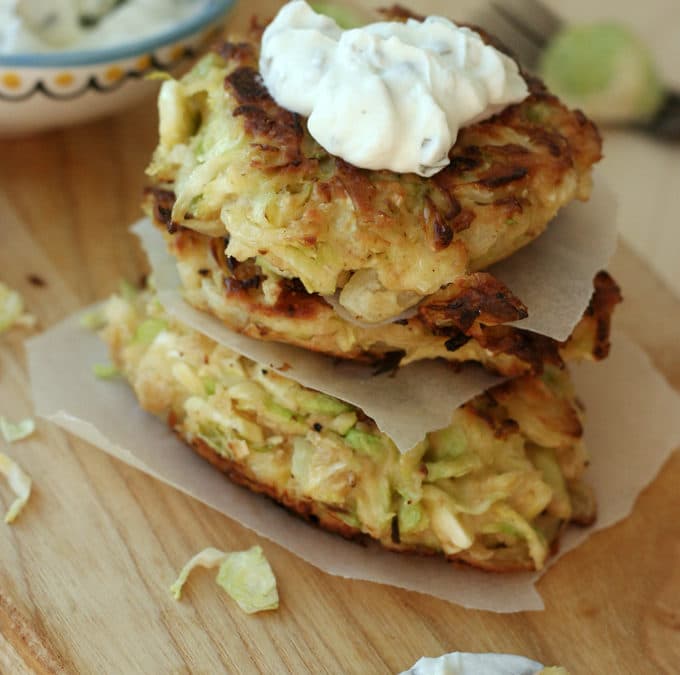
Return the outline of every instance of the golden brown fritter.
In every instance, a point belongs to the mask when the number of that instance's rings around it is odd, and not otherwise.
[[[171,227],[183,226],[215,236],[229,235],[228,255],[241,262],[256,258],[286,278],[299,279],[309,292],[331,295],[339,291],[339,302],[354,315],[372,322],[399,314],[401,309],[472,272],[481,270],[510,255],[539,235],[561,207],[576,198],[587,199],[591,189],[591,165],[600,159],[600,138],[593,124],[578,112],[568,110],[535,79],[527,77],[531,96],[488,120],[462,129],[450,154],[451,164],[433,177],[359,169],[326,152],[310,137],[303,117],[278,107],[263,84],[257,69],[259,47],[257,33],[246,42],[223,42],[180,81],[165,82],[160,98],[161,139],[148,172],[156,188],[172,190],[178,196],[169,215]]]
[[[205,236],[184,228],[177,228],[174,233],[165,235],[170,253],[177,259],[185,299],[196,308],[218,317],[230,328],[254,338],[287,343],[342,358],[395,365],[430,358],[443,358],[454,362],[477,361],[492,371],[509,376],[541,372],[545,364],[561,365],[563,360],[600,359],[607,355],[611,315],[620,298],[618,287],[605,271],[597,275],[592,303],[569,340],[561,344],[545,336],[503,324],[526,317],[525,307],[509,290],[489,274],[477,273],[466,276],[423,301],[416,314],[408,318],[374,327],[362,326],[344,319],[320,295],[308,293],[300,281],[279,276],[271,270],[264,270],[253,259],[242,263],[224,254],[225,239]],[[153,214],[158,226],[165,228],[157,219],[168,213],[172,194],[155,194]]]
[[[112,298],[106,306],[104,336],[114,360],[132,386],[143,408],[165,420],[179,436],[236,482],[264,494],[325,529],[350,537],[373,539],[388,549],[438,555],[493,571],[541,568],[568,522],[590,523],[596,514],[593,496],[581,479],[588,460],[582,442],[581,414],[567,370],[549,367],[542,377],[523,376],[481,395],[452,412],[450,426],[427,434],[416,447],[401,455],[392,441],[358,408],[305,387],[235,353],[165,315],[151,295],[134,298]]]

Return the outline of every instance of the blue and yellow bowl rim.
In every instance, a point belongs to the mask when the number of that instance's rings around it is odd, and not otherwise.
[[[166,45],[178,42],[192,35],[221,18],[233,5],[236,0],[208,0],[203,8],[183,21],[172,27],[143,39],[101,49],[90,50],[24,54],[14,54],[0,55],[0,67],[9,67],[22,68],[29,67],[44,68],[94,65],[133,58],[141,53],[152,52]]]

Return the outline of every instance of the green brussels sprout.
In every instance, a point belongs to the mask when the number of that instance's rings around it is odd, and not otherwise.
[[[335,20],[340,28],[347,29],[352,29],[366,24],[368,19],[358,10],[332,2],[311,2],[310,5],[315,12],[326,15]]]
[[[612,21],[592,24],[571,26],[564,29],[550,42],[541,59],[540,72],[549,88],[569,103],[582,108],[584,112],[598,121],[617,123],[644,121],[652,117],[663,101],[664,93],[651,53],[644,43],[627,27]]]

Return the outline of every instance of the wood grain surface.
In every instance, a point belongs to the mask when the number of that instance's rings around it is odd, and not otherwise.
[[[328,576],[208,508],[44,422],[32,438],[2,449],[20,462],[34,478],[34,493],[25,511],[11,527],[0,523],[0,673],[397,673],[422,657],[454,650],[510,652],[569,667],[574,674],[645,674],[678,672],[680,660],[680,527],[678,490],[680,455],[676,452],[650,487],[640,495],[632,515],[563,558],[538,584],[547,606],[544,612],[503,615],[469,610],[413,592]],[[117,117],[24,139],[0,141],[0,278],[21,291],[43,330],[78,308],[112,292],[121,278],[136,280],[145,272],[145,261],[127,226],[138,217],[144,167],[155,143],[156,123],[153,101]],[[680,304],[636,257],[623,248],[611,266],[627,297],[616,321],[641,342],[673,384],[680,388]],[[167,589],[181,565],[203,546],[240,549],[260,542],[278,576],[282,608],[264,615],[246,616],[214,585],[212,572],[199,572],[190,580],[181,603],[174,602]],[[28,333],[16,329],[0,337],[0,413],[14,420],[32,414],[22,342]],[[243,22],[256,3],[242,3],[233,20]],[[13,496],[0,484],[0,509],[5,510]],[[45,285],[32,284],[28,276],[37,275]]]

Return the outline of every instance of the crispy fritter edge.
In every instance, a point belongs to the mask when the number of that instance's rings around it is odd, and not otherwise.
[[[622,299],[619,287],[607,272],[601,270],[594,279],[594,291],[589,306],[570,339],[562,343],[528,330],[502,324],[527,317],[526,307],[509,289],[488,273],[473,273],[427,298],[421,305],[417,315],[405,321],[422,323],[433,335],[441,336],[446,344],[447,351],[454,352],[473,338],[485,349],[496,355],[507,354],[526,364],[531,373],[540,373],[545,364],[564,365],[560,350],[567,350],[580,337],[592,331],[594,336],[592,358],[602,360],[608,355],[611,318],[615,307]],[[175,196],[171,190],[149,187],[145,190],[145,206],[158,227],[177,237],[177,247],[209,244],[214,259],[224,275],[223,291],[226,295],[251,305],[264,315],[299,320],[313,320],[319,312],[333,310],[320,295],[308,293],[301,282],[295,279],[284,279],[279,300],[272,306],[263,305],[251,297],[258,292],[263,276],[262,270],[252,261],[241,262],[225,257],[226,241],[221,238],[211,238],[172,222],[171,214]],[[383,361],[386,354],[361,351],[348,353],[328,352],[335,357],[378,363]],[[393,362],[393,352],[388,352]],[[285,342],[283,337],[274,339]]]

